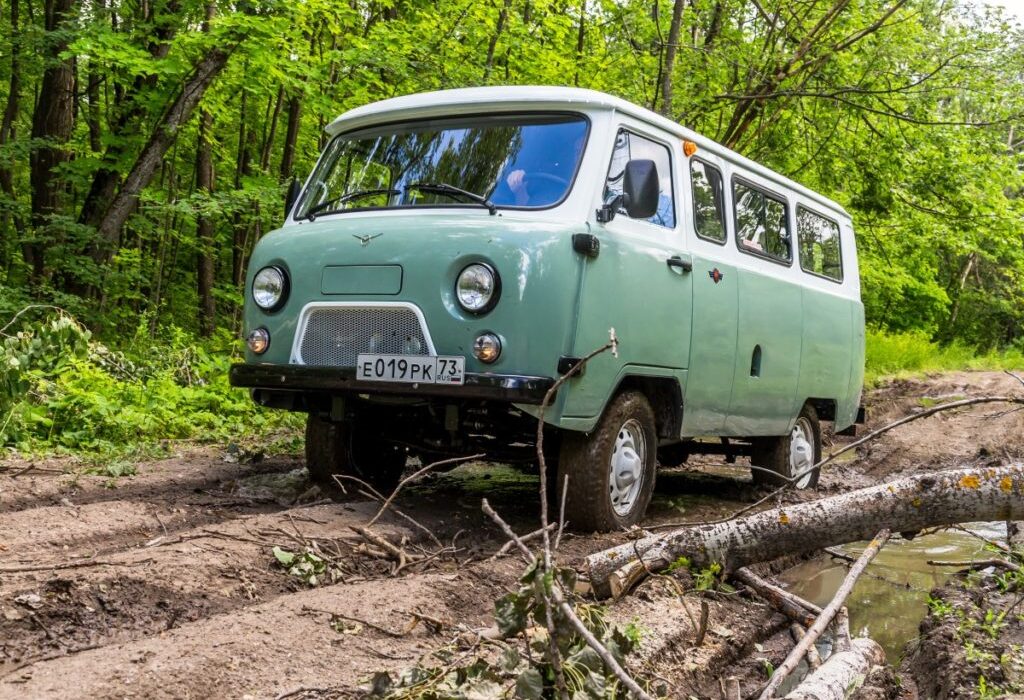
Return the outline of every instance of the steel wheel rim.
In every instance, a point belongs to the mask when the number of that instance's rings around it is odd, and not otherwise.
[[[619,429],[614,442],[609,462],[609,496],[612,507],[616,514],[623,517],[628,516],[635,507],[645,478],[644,471],[647,451],[645,433],[641,424],[635,419],[628,419]]]
[[[815,462],[814,457],[813,432],[810,421],[805,417],[801,416],[797,421],[790,435],[789,464],[789,477],[794,476],[810,468]],[[813,472],[808,472],[794,484],[797,489],[801,489],[809,487],[814,476]]]

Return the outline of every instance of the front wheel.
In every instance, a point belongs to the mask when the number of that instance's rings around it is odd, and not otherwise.
[[[307,419],[305,448],[306,464],[312,480],[323,483],[335,483],[332,477],[336,474],[353,476],[366,482],[383,495],[388,496],[399,483],[406,464],[406,451],[378,437],[359,430],[351,421],[335,422],[310,414]]]
[[[654,413],[645,396],[638,392],[627,390],[614,398],[592,433],[564,433],[559,459],[558,484],[560,488],[568,475],[568,489],[565,500],[566,520],[573,529],[584,531],[611,531],[630,527],[641,520],[652,497],[655,482],[657,439]]]
[[[779,437],[761,438],[756,439],[751,457],[752,464],[762,468],[752,470],[754,483],[776,486],[784,485],[796,475],[804,472],[821,460],[821,441],[820,424],[814,407],[808,404],[803,407],[789,435]],[[798,489],[814,488],[818,482],[820,470],[815,470],[806,474],[795,482],[794,487]],[[767,468],[772,472],[766,472],[762,470]]]

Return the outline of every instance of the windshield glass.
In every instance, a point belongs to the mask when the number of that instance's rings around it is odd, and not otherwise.
[[[579,164],[589,127],[587,120],[579,115],[534,115],[501,116],[439,119],[365,129],[336,137],[328,146],[309,183],[296,210],[296,219],[365,208],[439,206],[543,208],[555,205],[567,195]]]

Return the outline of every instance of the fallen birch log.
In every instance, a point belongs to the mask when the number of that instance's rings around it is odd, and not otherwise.
[[[749,587],[757,594],[778,610],[795,622],[804,627],[809,627],[814,623],[815,617],[821,614],[821,608],[792,594],[762,578],[746,568],[740,568],[734,572],[733,578]]]
[[[885,663],[884,651],[876,642],[866,637],[853,640],[851,649],[833,654],[815,671],[801,682],[797,688],[785,696],[785,700],[844,700],[862,685],[871,668]]]
[[[702,567],[718,561],[727,573],[750,564],[772,560],[784,555],[808,553],[830,546],[869,539],[881,529],[904,532],[965,522],[1024,519],[1024,464],[997,468],[969,468],[911,476],[885,484],[808,502],[772,509],[721,523],[690,526],[629,542],[588,556],[586,562],[592,587],[598,596],[608,597],[616,572],[641,557],[644,571],[661,571],[681,557],[687,557],[693,565]],[[628,571],[633,578],[637,572],[634,567]]]

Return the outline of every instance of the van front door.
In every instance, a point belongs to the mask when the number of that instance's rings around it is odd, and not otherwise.
[[[623,207],[618,209],[611,220],[599,225],[593,232],[600,241],[600,255],[583,263],[574,354],[580,357],[608,342],[608,330],[613,327],[620,342],[618,361],[606,353],[588,365],[585,379],[572,387],[564,412],[565,417],[589,418],[599,414],[621,371],[637,375],[681,377],[689,361],[692,277],[690,256],[684,249],[677,219],[678,200],[674,194],[676,151],[667,144],[624,127],[617,130],[602,198],[605,203],[613,202],[622,191],[625,166],[631,160],[652,160],[657,168],[660,187],[658,210],[648,219],[631,219]]]

